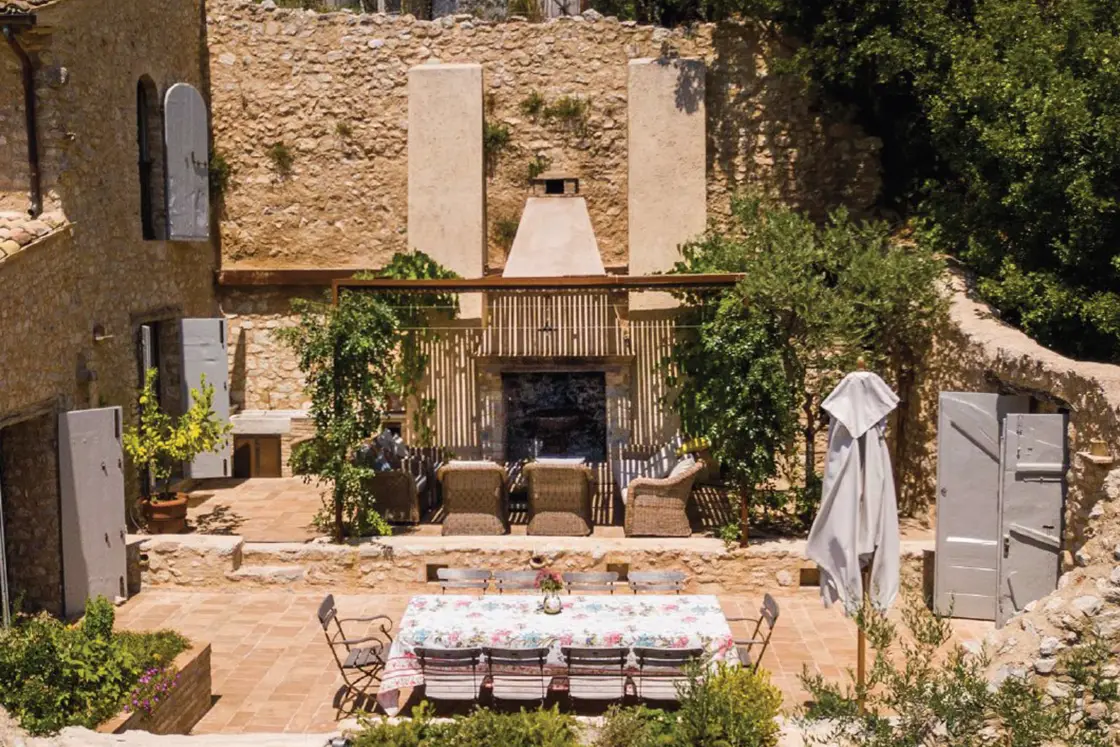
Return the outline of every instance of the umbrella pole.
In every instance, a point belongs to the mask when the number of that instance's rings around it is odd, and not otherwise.
[[[873,552],[866,566],[861,569],[862,603],[861,616],[863,625],[857,625],[857,668],[856,672],[857,690],[857,707],[859,715],[864,715],[866,710],[865,705],[865,694],[864,689],[866,682],[866,634],[863,626],[867,624],[866,614],[870,605],[870,594],[869,590],[870,584],[871,568],[874,561],[874,554]]]

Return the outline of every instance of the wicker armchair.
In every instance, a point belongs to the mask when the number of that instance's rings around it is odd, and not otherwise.
[[[404,523],[415,524],[420,522],[422,511],[416,477],[403,470],[391,470],[377,473],[365,483],[374,498],[374,507],[389,523]]]
[[[535,462],[525,466],[524,471],[527,478],[529,495],[528,504],[529,523],[527,529],[527,535],[585,536],[592,534],[592,471],[582,464],[554,464]]]
[[[631,481],[626,489],[624,529],[627,536],[687,537],[691,535],[691,528],[686,512],[693,482],[704,469],[703,463],[695,463],[662,479],[640,477]]]
[[[446,515],[442,527],[442,535],[497,535],[509,533],[508,505],[506,486],[507,474],[505,468],[497,464],[488,462],[449,462],[438,469],[437,477],[442,487]]]

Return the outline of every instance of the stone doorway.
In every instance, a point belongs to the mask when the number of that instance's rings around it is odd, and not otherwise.
[[[57,414],[49,412],[0,428],[0,508],[3,514],[3,541],[9,604],[19,603],[22,612],[44,610],[57,615],[62,614],[62,560],[59,491]]]

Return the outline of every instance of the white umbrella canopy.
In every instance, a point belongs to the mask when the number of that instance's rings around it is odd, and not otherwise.
[[[823,481],[821,506],[809,534],[806,555],[820,567],[820,590],[825,606],[839,600],[849,614],[859,607],[866,590],[872,605],[885,612],[896,598],[899,588],[900,547],[896,497],[888,449],[885,440],[885,418],[898,405],[898,397],[878,375],[864,370],[847,374],[821,405],[831,416],[827,457]],[[864,590],[861,568],[871,558],[870,589]]]

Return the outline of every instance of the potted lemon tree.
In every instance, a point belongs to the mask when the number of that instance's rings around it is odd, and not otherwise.
[[[139,416],[137,425],[126,428],[123,434],[123,448],[134,464],[147,470],[148,479],[142,481],[143,496],[139,502],[150,532],[157,533],[176,533],[186,530],[187,494],[171,492],[171,479],[176,465],[191,461],[200,454],[223,447],[232,426],[221,421],[212,409],[214,388],[202,378],[199,390],[191,389],[192,405],[181,416],[173,417],[160,408],[156,393],[158,370],[148,369],[139,399]]]

